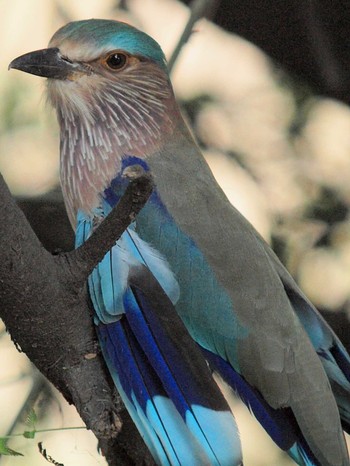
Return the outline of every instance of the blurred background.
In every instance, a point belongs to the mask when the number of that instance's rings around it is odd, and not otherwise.
[[[347,344],[349,336],[346,332],[350,310],[350,126],[348,65],[344,65],[347,46],[341,36],[342,21],[350,11],[343,10],[337,23],[337,0],[327,16],[326,3],[287,0],[283,2],[259,1],[259,8],[251,1],[210,1],[213,22],[205,20],[198,21],[188,42],[184,45],[172,71],[175,91],[210,166],[230,200],[251,222],[272,246],[308,296],[338,329]],[[8,63],[15,57],[29,51],[44,48],[55,31],[68,21],[94,17],[119,19],[133,24],[154,37],[170,57],[190,16],[190,11],[184,2],[173,0],[0,0],[0,170],[12,191],[45,238],[51,226],[42,222],[49,214],[47,201],[61,204],[58,182],[58,129],[53,111],[46,105],[45,80],[15,71],[7,72]],[[84,426],[73,407],[69,407],[55,390],[46,384],[24,356],[18,353],[3,328],[0,343],[0,436],[35,429],[70,428]],[[48,454],[65,466],[107,464],[97,451],[97,443],[92,434],[84,430],[61,430],[57,432],[37,433],[34,439],[20,437],[10,440],[8,446],[23,453],[25,457],[1,456],[0,466],[41,466],[49,463],[39,452],[37,444],[41,441]],[[273,444],[241,404],[232,398],[233,407],[241,433],[246,466],[272,466],[292,464]],[[67,235],[67,245],[71,242],[72,234],[64,218],[58,217]],[[38,420],[27,414],[33,406]]]

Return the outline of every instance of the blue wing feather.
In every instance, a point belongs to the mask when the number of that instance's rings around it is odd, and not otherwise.
[[[238,461],[232,453],[234,440],[237,435],[236,427],[232,420],[232,416],[226,406],[222,403],[221,410],[217,409],[218,401],[221,395],[218,390],[210,390],[210,385],[214,384],[209,373],[209,377],[203,377],[208,370],[205,366],[201,374],[198,366],[193,370],[186,361],[184,353],[190,354],[192,359],[196,360],[195,351],[181,340],[177,342],[167,334],[157,318],[156,314],[140,291],[132,287],[133,292],[127,292],[128,306],[127,319],[133,329],[136,337],[155,372],[161,380],[164,389],[180,414],[191,432],[200,443],[202,448],[211,464],[225,464],[228,460],[232,465]],[[208,428],[214,423],[216,427],[216,436],[212,430],[208,435]],[[170,323],[174,331],[176,326],[174,317]],[[165,312],[164,304],[161,311]]]
[[[158,338],[158,329],[150,325],[150,320],[146,321],[132,291],[128,290],[125,297],[125,307],[127,311],[124,318],[116,323],[97,327],[102,349],[117,387],[121,394],[127,397],[127,404],[131,402],[134,407],[134,420],[146,441],[151,442],[150,450],[156,448],[158,457],[164,455],[169,458],[170,464],[185,464],[192,465],[210,464],[214,465],[225,464],[239,464],[239,455],[232,445],[237,434],[236,426],[229,411],[216,411],[209,408],[207,398],[201,399],[201,393],[197,392],[198,385],[193,384],[192,374],[188,373],[188,367],[183,368],[181,362],[174,359],[178,356],[175,349],[167,342],[164,346],[159,344],[160,340],[167,341],[163,338]],[[165,359],[164,354],[171,359],[171,367]],[[204,407],[199,410],[202,400]],[[165,352],[170,349],[170,356]],[[214,397],[213,404],[217,403]],[[161,453],[157,450],[161,447]]]
[[[138,238],[132,230],[125,233],[119,242],[105,257],[90,276],[89,281],[90,293],[96,314],[97,331],[104,356],[116,386],[140,432],[158,464],[215,465],[240,465],[241,458],[240,445],[235,421],[215,383],[203,358],[194,342],[190,338],[171,301],[144,264],[151,265],[173,300],[178,299],[178,285],[173,275],[160,255]],[[77,233],[77,246],[86,240],[93,228],[92,220],[80,212]],[[153,282],[147,293],[147,277]],[[136,274],[140,280],[135,281],[134,270],[142,271]],[[195,358],[196,350],[200,356],[200,360]]]
[[[206,352],[207,360],[237,392],[278,445],[285,450],[301,465],[314,465],[316,461],[297,425],[292,412],[288,409],[273,410],[264,400],[240,375],[236,346],[240,339],[244,339],[249,331],[236,321],[232,303],[225,290],[220,287],[204,257],[190,238],[179,229],[162,204],[155,191],[138,218],[137,224],[127,230],[117,244],[99,265],[89,280],[90,292],[100,323],[111,323],[125,312],[127,322],[141,349],[143,360],[135,352],[131,357],[138,360],[138,377],[147,382],[148,398],[156,413],[155,399],[164,411],[160,418],[173,411],[182,419],[183,424],[180,430],[187,429],[187,438],[197,437],[193,444],[189,439],[190,449],[195,450],[194,444],[200,444],[202,453],[215,465],[218,446],[230,443],[229,436],[220,438],[208,425],[222,425],[221,433],[230,433],[232,439],[237,438],[236,426],[230,420],[226,422],[222,415],[219,421],[218,413],[207,408],[205,399],[197,399],[185,381],[194,379],[183,372],[184,355],[177,351],[179,347],[164,330],[167,324],[161,320],[152,300],[145,296],[141,287],[129,286],[133,268],[148,267],[171,299],[192,337]],[[333,333],[314,309],[298,292],[285,284],[286,292],[301,322],[308,334],[323,364],[331,383],[341,412],[344,428],[349,428],[350,363],[348,355]],[[164,435],[176,437],[179,424],[168,432],[163,431],[157,441],[152,440],[155,434],[156,418],[150,423],[144,406],[134,393],[124,389],[129,383],[124,382],[121,389],[138,414],[137,423],[141,432],[149,437],[148,443],[157,444]],[[121,184],[116,182],[115,188],[109,188],[103,203],[104,216],[108,214],[120,195]],[[93,227],[91,223],[77,230],[77,238],[86,238]],[[157,244],[157,252],[144,240]],[[157,455],[172,455],[171,449]],[[126,374],[118,368],[118,378]],[[203,396],[205,390],[197,390]],[[129,371],[128,378],[135,375]],[[87,224],[89,219],[80,219]],[[206,308],[212,312],[203,312]]]
[[[112,377],[119,392],[128,410],[155,459],[161,464],[180,464],[175,450],[174,442],[169,441],[169,434],[161,418],[167,418],[169,414],[161,405],[157,406],[156,396],[162,397],[163,393],[156,389],[155,384],[149,376],[145,379],[149,371],[149,367],[140,354],[139,346],[124,322],[116,322],[112,324],[98,326],[98,333],[101,347]],[[180,433],[176,433],[174,426],[172,426],[172,437],[181,437]]]
[[[229,386],[234,390],[260,423],[276,444],[282,449],[286,451],[297,461],[299,465],[316,465],[317,461],[308,446],[297,424],[291,409],[287,408],[279,409],[273,409],[263,398],[258,391],[253,389],[245,380],[242,376],[235,371],[230,364],[217,355],[207,350],[202,349],[204,356],[208,361],[212,370],[218,373]]]
[[[136,297],[138,306],[142,309],[142,319],[144,323],[138,324],[134,323],[133,328],[140,328],[141,332],[138,336],[139,341],[146,329],[150,329],[151,343],[144,346],[144,350],[152,365],[161,378],[165,389],[181,414],[192,433],[199,439],[212,464],[225,464],[234,462],[233,450],[239,451],[239,445],[234,446],[237,435],[237,430],[227,406],[221,401],[222,397],[201,357],[196,356],[198,349],[192,340],[187,341],[188,337],[181,320],[174,318],[175,309],[166,312],[167,305],[164,301],[157,304],[148,294],[147,299],[141,290],[132,285],[132,290]],[[161,290],[156,290],[158,285],[154,278],[149,274],[148,290],[151,289],[157,300],[161,294]],[[128,314],[128,320],[132,316],[138,318],[137,307],[134,306],[135,313]],[[143,288],[148,288],[143,277],[142,282]],[[161,356],[157,354],[156,347],[161,350]],[[134,283],[134,276],[130,283]],[[146,274],[147,270],[142,270]],[[236,457],[235,462],[239,461]]]
[[[243,327],[236,318],[232,303],[225,292],[216,281],[210,268],[195,244],[179,228],[163,206],[159,207],[160,199],[154,196],[138,217],[137,230],[141,236],[149,241],[155,240],[158,248],[167,258],[172,269],[176,271],[182,293],[176,307],[195,341],[203,347],[229,363],[239,376],[240,372],[239,358],[237,356],[237,344],[249,334],[249,329]],[[286,272],[282,273],[280,264],[276,262],[276,268],[284,285],[288,296],[322,363],[331,384],[339,409],[344,429],[349,433],[350,421],[350,360],[348,354],[339,340],[316,310],[302,295],[292,280],[288,281]],[[289,453],[300,464],[314,464],[314,458],[307,446],[303,444],[304,439],[300,437],[295,447],[290,448]],[[272,436],[276,435],[275,414],[267,428]],[[254,414],[259,418],[259,412]],[[281,432],[283,421],[280,425]]]

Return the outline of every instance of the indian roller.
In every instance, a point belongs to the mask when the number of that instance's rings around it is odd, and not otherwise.
[[[350,358],[340,341],[297,285],[270,248],[244,217],[232,206],[215,180],[182,117],[172,89],[163,52],[155,40],[130,25],[112,20],[91,19],[69,23],[55,33],[46,49],[28,53],[14,60],[10,67],[47,78],[48,97],[57,113],[60,130],[60,177],[67,212],[76,233],[76,246],[81,245],[118,202],[133,175],[141,170],[152,175],[156,188],[135,220],[97,266],[88,281],[97,333],[105,360],[115,384],[139,431],[157,463],[163,465],[217,465],[232,466],[241,464],[241,447],[234,418],[221,394],[205,374],[205,367],[218,374],[236,392],[279,447],[286,451],[300,465],[343,466],[350,464],[343,429],[350,433]],[[184,332],[189,333],[195,343],[191,348],[182,346]],[[162,306],[172,318],[166,326],[162,318]],[[167,299],[157,299],[163,293]]]

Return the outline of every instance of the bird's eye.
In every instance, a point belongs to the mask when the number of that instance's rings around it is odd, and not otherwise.
[[[119,70],[123,68],[127,62],[127,57],[124,53],[115,52],[106,57],[106,63],[109,68],[113,70]]]

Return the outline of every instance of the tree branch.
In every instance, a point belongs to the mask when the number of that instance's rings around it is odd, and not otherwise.
[[[77,279],[85,282],[87,278],[98,263],[102,260],[104,256],[113,246],[144,206],[152,192],[153,188],[153,181],[150,174],[143,171],[134,175],[119,202],[105,220],[102,221],[98,227],[86,241],[77,249],[68,253],[60,255],[59,257],[69,261],[70,265],[74,267]]]
[[[86,275],[88,269],[96,265],[99,257],[105,253],[111,243],[116,242],[115,226],[118,222],[117,215],[121,208],[114,212],[96,229],[91,243],[78,254],[74,251],[62,254],[70,260],[59,260],[44,249],[31,228],[22,211],[18,208],[0,174],[0,215],[2,223],[2,232],[0,246],[0,315],[17,346],[60,391],[69,402],[74,404],[85,423],[94,433],[99,440],[110,465],[140,464],[140,457],[145,465],[154,463],[124,408],[116,406],[115,400],[116,394],[100,353],[94,327],[91,316],[92,311],[85,280],[77,281],[77,274],[82,276],[81,267]],[[140,210],[148,198],[150,185],[146,181],[147,195],[143,192],[144,184],[131,183],[128,193],[137,194],[141,200],[128,209],[123,198],[121,202],[122,210],[128,217],[128,223],[124,217],[122,226],[126,228],[132,219],[135,206]],[[96,245],[101,234],[109,235],[109,241]],[[91,257],[88,252],[97,246],[98,253]],[[74,264],[79,264],[79,271],[74,270]],[[89,266],[81,266],[85,259]],[[117,233],[122,234],[120,228]]]

